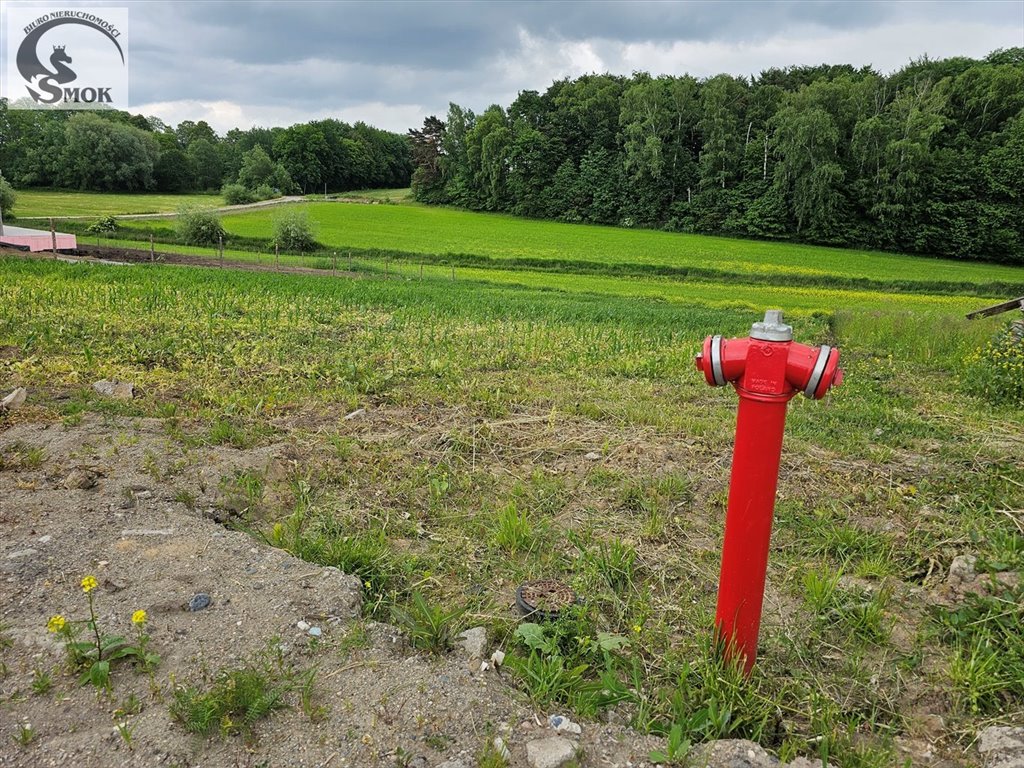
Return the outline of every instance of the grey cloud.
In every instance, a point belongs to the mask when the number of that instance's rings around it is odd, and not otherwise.
[[[626,74],[634,66],[703,73],[702,64],[741,74],[829,55],[820,40],[853,35],[860,60],[848,63],[904,62],[923,53],[983,55],[985,42],[970,49],[936,51],[928,39],[907,39],[901,52],[879,51],[875,40],[894,25],[981,24],[1003,45],[1014,44],[1013,29],[1024,45],[1024,0],[883,2],[871,0],[733,0],[729,2],[407,2],[242,2],[130,0],[132,99],[137,104],[180,101],[231,102],[252,112],[314,114],[366,105],[421,106],[425,112],[443,112],[450,99],[479,110],[491,103],[507,103],[520,89],[543,89],[556,77],[579,74],[592,66]],[[713,47],[716,58],[625,57],[622,50],[628,45],[666,48],[679,43]],[[772,60],[749,52],[773,41]],[[89,5],[123,5],[125,0],[81,1]]]

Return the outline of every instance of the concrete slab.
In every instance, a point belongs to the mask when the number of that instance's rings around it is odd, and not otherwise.
[[[0,237],[0,244],[6,244],[18,246],[27,246],[30,251],[37,252],[51,250],[53,246],[53,238],[50,231],[34,229],[4,224],[3,233]],[[73,250],[77,248],[76,235],[56,232],[56,246],[58,250]]]

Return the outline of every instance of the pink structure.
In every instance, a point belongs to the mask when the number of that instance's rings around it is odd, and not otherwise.
[[[53,237],[49,231],[4,225],[3,233],[0,237],[0,245],[27,246],[31,252],[48,251],[53,248]],[[73,250],[77,248],[76,235],[56,232],[56,250]]]

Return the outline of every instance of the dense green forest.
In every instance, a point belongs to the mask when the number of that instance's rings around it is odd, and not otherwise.
[[[555,82],[545,93],[524,90],[507,109],[494,105],[478,115],[453,103],[445,119],[427,117],[421,130],[411,131],[414,160],[413,192],[418,200],[544,218],[888,249],[963,258],[1024,263],[1024,48],[995,51],[984,59],[918,60],[885,77],[869,68],[827,66],[769,69],[750,79],[725,75],[699,80],[689,76],[589,75]]]
[[[37,186],[102,191],[145,191],[176,192],[218,190],[227,182],[261,194],[323,191],[325,184],[330,191],[407,186],[413,169],[406,136],[381,130],[359,122],[352,125],[331,119],[279,128],[232,129],[222,138],[204,121],[183,121],[174,129],[156,118],[112,110],[86,112],[9,109],[6,100],[0,100],[0,171],[16,188]]]

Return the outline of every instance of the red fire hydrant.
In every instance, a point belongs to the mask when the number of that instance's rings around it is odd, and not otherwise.
[[[726,521],[715,625],[729,659],[741,656],[748,674],[755,662],[787,402],[798,392],[815,399],[822,399],[831,387],[840,385],[843,373],[838,367],[839,351],[826,345],[811,347],[792,341],[792,328],[783,322],[781,310],[768,310],[763,321],[754,323],[749,338],[723,340],[721,336],[708,337],[694,363],[711,387],[732,383],[740,397]]]

